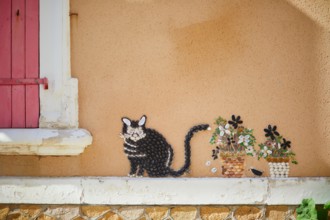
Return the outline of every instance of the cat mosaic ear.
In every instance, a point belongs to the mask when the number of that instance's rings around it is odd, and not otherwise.
[[[123,117],[122,119],[123,123],[127,125],[127,126],[131,126],[131,122],[130,119]]]
[[[139,121],[138,124],[139,126],[143,126],[146,122],[146,117],[144,114]]]

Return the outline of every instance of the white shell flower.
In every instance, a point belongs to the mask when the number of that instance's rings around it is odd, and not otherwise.
[[[229,129],[230,125],[228,124],[226,124],[225,127],[224,127],[220,125],[219,128],[220,132],[220,136],[224,136],[225,133],[229,135],[231,134],[229,133],[231,133]]]
[[[270,149],[269,150],[267,146],[264,146],[262,150],[260,152],[264,155],[262,155],[265,159],[268,155],[272,154],[272,151]]]
[[[253,154],[254,152],[254,150],[252,146],[249,146],[245,149],[246,153],[250,153]]]
[[[250,135],[244,135],[246,136],[240,135],[239,137],[238,144],[244,143],[244,146],[248,146],[249,144],[250,139]]]

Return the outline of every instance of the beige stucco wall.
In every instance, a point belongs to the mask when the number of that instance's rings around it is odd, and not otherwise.
[[[129,169],[128,161],[123,152],[122,141],[119,137],[122,116],[138,119],[143,113],[148,116],[147,126],[156,129],[164,135],[174,148],[175,156],[174,167],[179,168],[184,162],[183,147],[184,137],[189,128],[198,123],[212,123],[218,115],[228,117],[232,114],[242,115],[245,126],[255,129],[256,138],[260,141],[264,141],[263,128],[269,124],[276,124],[283,135],[292,141],[292,148],[297,154],[299,165],[291,167],[291,176],[330,176],[330,66],[329,62],[330,46],[330,28],[329,3],[325,1],[246,0],[236,1],[156,1],[146,0],[106,1],[71,0],[71,12],[76,12],[79,16],[71,16],[71,54],[72,74],[79,79],[79,110],[80,126],[90,130],[94,138],[94,143],[79,157],[0,157],[1,164],[0,171],[2,175],[44,175],[48,176],[69,175],[126,175]],[[192,140],[192,157],[191,176],[220,176],[219,172],[213,175],[205,165],[206,160],[211,160],[211,147],[208,142],[212,132],[201,132]],[[247,166],[253,166],[263,170],[268,170],[265,162],[250,158],[247,162]],[[219,166],[219,161],[213,161],[212,166]]]

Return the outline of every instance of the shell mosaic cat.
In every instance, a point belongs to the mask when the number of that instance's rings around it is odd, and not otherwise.
[[[192,127],[187,134],[184,141],[185,155],[185,164],[177,171],[172,169],[171,166],[173,160],[174,154],[172,147],[160,133],[153,129],[145,127],[147,118],[144,114],[137,122],[126,117],[122,118],[123,125],[121,137],[124,139],[124,151],[127,156],[130,163],[130,169],[129,176],[143,176],[145,171],[149,177],[163,177],[170,176],[177,177],[182,175],[188,171],[191,163],[191,149],[190,142],[195,132],[209,129],[209,124],[202,124]]]

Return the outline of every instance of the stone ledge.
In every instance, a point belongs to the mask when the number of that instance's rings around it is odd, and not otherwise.
[[[284,178],[280,179],[270,178],[156,178],[100,177],[84,177],[50,178],[8,177],[0,177],[0,203],[15,204],[84,204],[107,205],[238,205],[242,204],[249,205],[296,205],[300,203],[302,199],[312,197],[317,204],[322,204],[330,199],[330,177],[300,178]]]
[[[83,152],[86,147],[92,143],[92,136],[87,130],[83,129],[48,129],[39,128],[35,129],[0,129],[0,155],[37,155],[44,156],[48,155],[53,156],[58,156],[67,155],[69,156],[78,155]]]

